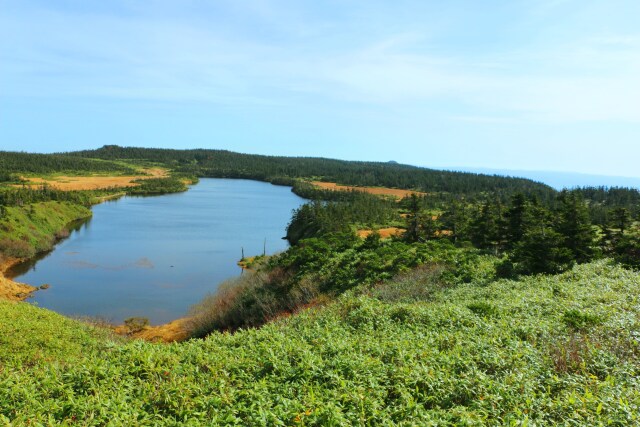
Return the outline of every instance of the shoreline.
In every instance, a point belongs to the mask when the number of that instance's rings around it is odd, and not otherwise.
[[[17,282],[6,276],[6,272],[12,267],[17,264],[24,261],[24,259],[16,258],[5,258],[0,261],[0,298],[11,301],[23,301],[32,295],[39,288],[23,283]]]
[[[189,334],[191,318],[187,316],[184,316],[159,325],[148,325],[137,331],[132,331],[124,324],[118,324],[104,325],[119,335],[134,339],[140,339],[151,342],[167,343],[184,341],[190,338]],[[14,281],[5,276],[6,271],[15,265],[28,260],[17,258],[5,258],[4,260],[0,259],[0,299],[8,300],[17,302],[26,300],[36,291],[41,288]],[[95,205],[111,200],[118,199],[126,195],[126,191],[97,198]],[[248,257],[245,261],[250,264],[257,258],[261,258],[262,256]],[[246,270],[251,270],[250,265],[243,265],[240,260],[237,265]],[[55,242],[57,244],[63,238]]]

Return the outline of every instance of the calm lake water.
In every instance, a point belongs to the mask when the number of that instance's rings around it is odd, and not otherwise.
[[[49,289],[38,291],[29,301],[61,313],[74,316],[99,316],[118,323],[131,316],[148,317],[152,324],[163,323],[185,315],[190,307],[208,293],[214,292],[221,281],[239,275],[242,271],[237,265],[243,247],[246,256],[261,254],[266,238],[266,251],[270,254],[287,249],[288,244],[283,238],[292,210],[304,203],[303,199],[292,193],[289,188],[250,180],[203,179],[185,193],[148,197],[128,197],[94,206],[92,219],[82,225],[43,258],[14,270],[15,280],[37,286],[46,283],[52,285]]]

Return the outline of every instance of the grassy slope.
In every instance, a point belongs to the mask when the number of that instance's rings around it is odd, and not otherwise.
[[[36,203],[22,207],[6,207],[4,215],[0,219],[0,235],[5,246],[10,242],[23,242],[27,244],[23,248],[29,252],[49,250],[55,241],[56,236],[60,237],[65,228],[73,221],[90,217],[92,213],[89,209],[79,205],[63,202],[48,202]],[[33,256],[33,253],[13,254],[4,247],[6,255],[22,257]]]
[[[539,425],[565,424],[580,425],[638,425],[640,410],[640,279],[637,274],[602,262],[578,267],[562,276],[526,278],[519,282],[501,281],[485,286],[469,285],[437,291],[430,301],[407,304],[384,302],[369,296],[345,295],[333,304],[274,322],[260,329],[241,331],[233,335],[216,333],[204,341],[165,345],[137,342],[122,343],[51,312],[21,304],[0,302],[0,422],[73,423],[79,425],[187,425],[191,424],[284,425],[405,425],[482,424],[519,425],[524,419]]]

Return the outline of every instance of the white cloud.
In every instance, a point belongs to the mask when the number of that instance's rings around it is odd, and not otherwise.
[[[33,28],[24,28],[24,19],[0,18],[5,41],[0,43],[3,66],[0,70],[5,94],[17,96],[72,96],[175,101],[192,101],[231,104],[272,105],[301,102],[308,99],[327,104],[355,103],[389,107],[419,108],[424,105],[444,102],[458,106],[451,116],[486,121],[516,120],[553,122],[564,121],[621,121],[640,124],[640,34],[608,34],[567,41],[557,46],[542,46],[498,53],[484,57],[435,53],[420,32],[412,31],[374,39],[364,46],[346,39],[340,50],[326,48],[321,40],[326,23],[315,23],[296,22],[291,24],[291,32],[302,38],[294,43],[226,33],[219,29],[166,18],[130,17],[29,10]],[[252,2],[252,14],[275,25],[284,15],[267,1]],[[564,1],[550,1],[547,6],[552,7]]]

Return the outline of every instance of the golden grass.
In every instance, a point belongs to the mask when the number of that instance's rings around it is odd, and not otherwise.
[[[168,170],[160,168],[146,168],[139,170],[147,175],[117,176],[58,176],[51,178],[42,178],[38,177],[28,178],[24,178],[29,186],[38,186],[46,184],[53,188],[64,191],[89,190],[93,190],[109,188],[124,188],[140,185],[132,181],[142,179],[159,178],[168,176]]]
[[[427,195],[426,193],[410,190],[397,189],[381,187],[361,187],[340,185],[335,183],[315,181],[312,181],[311,184],[321,189],[337,191],[359,191],[382,196],[390,196],[399,199],[415,194],[421,196]]]
[[[396,227],[389,227],[387,228],[383,228],[376,230],[380,235],[381,238],[384,239],[402,235],[405,231],[404,229]],[[374,232],[374,230],[366,229],[362,229],[357,231],[357,235],[362,238],[366,238],[367,237]]]
[[[166,324],[155,326],[145,326],[142,330],[132,333],[128,329],[125,325],[115,326],[114,331],[121,335],[126,335],[135,339],[140,339],[153,342],[162,342],[166,343],[183,341],[189,338],[189,326],[190,318],[180,318]]]
[[[20,259],[12,258],[0,258],[0,298],[12,301],[21,301],[27,298],[33,292],[37,290],[37,288],[29,285],[13,281],[4,275],[7,270],[12,266],[20,262]]]

